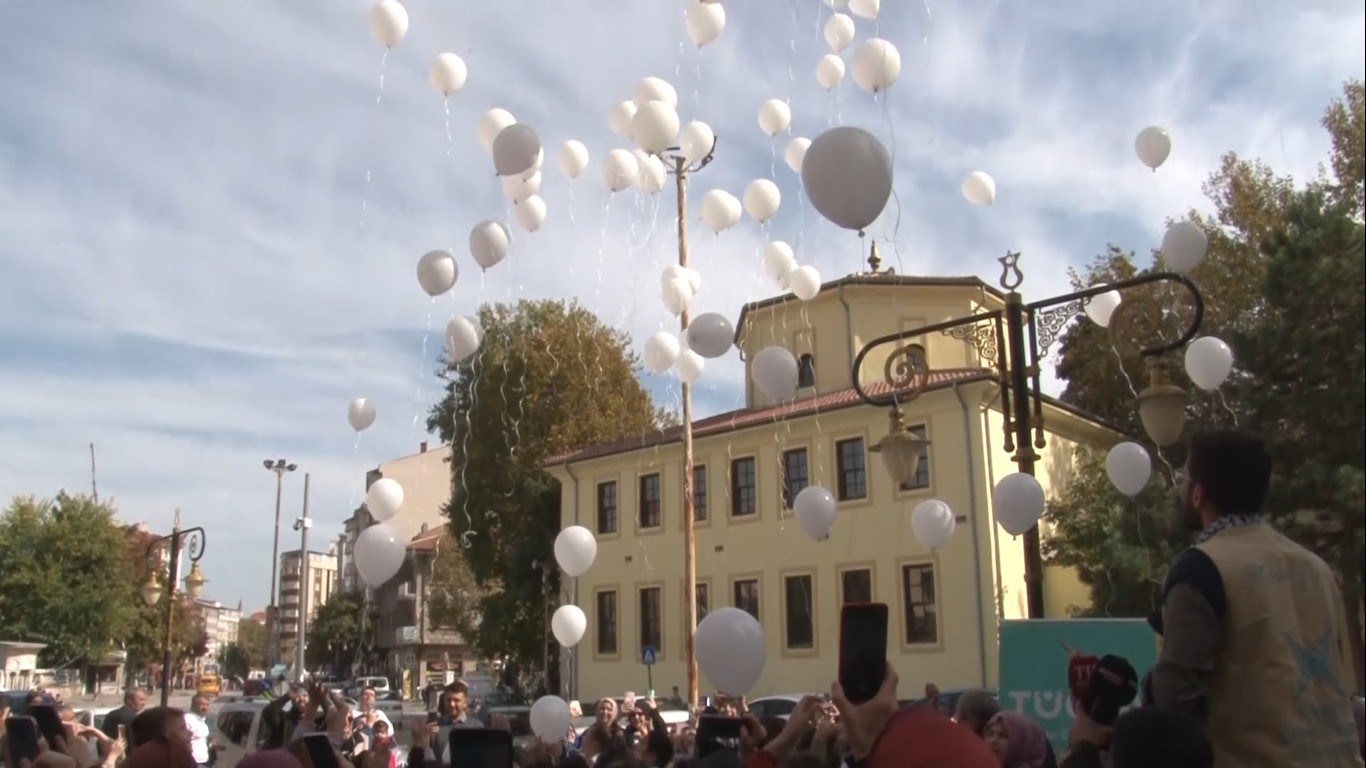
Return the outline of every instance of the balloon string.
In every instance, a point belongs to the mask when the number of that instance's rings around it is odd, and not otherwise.
[[[1239,427],[1239,419],[1237,413],[1230,407],[1225,398],[1222,388],[1215,388],[1212,393],[1217,402],[1230,417],[1234,427]]]

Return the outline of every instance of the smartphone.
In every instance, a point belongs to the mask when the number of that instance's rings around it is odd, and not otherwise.
[[[437,724],[439,721],[439,713],[435,712],[428,712],[426,719],[427,724]]]
[[[703,715],[699,719],[695,737],[699,758],[705,757],[713,752],[723,749],[737,749],[742,727],[742,718],[715,715]]]
[[[886,672],[889,617],[888,605],[880,603],[865,603],[843,605],[840,622],[839,681],[849,703],[860,704],[875,698],[882,685]]]
[[[39,733],[50,745],[58,744],[58,739],[64,737],[64,727],[56,708],[48,704],[33,704],[28,709],[28,713],[36,722]]]
[[[514,764],[514,751],[511,733],[500,729],[482,728],[457,728],[450,731],[448,742],[451,766],[459,766],[463,768],[511,768]]]
[[[32,717],[22,716],[12,716],[5,719],[5,727],[8,755],[13,758],[13,764],[17,765],[22,760],[35,761],[39,754],[39,733],[36,721]]]
[[[341,768],[340,760],[328,734],[324,733],[310,733],[299,739],[304,743],[312,763],[313,768]]]

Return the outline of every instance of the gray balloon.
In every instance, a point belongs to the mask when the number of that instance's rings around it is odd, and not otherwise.
[[[541,143],[535,131],[525,124],[516,123],[503,128],[496,137],[492,148],[492,152],[496,173],[500,176],[513,176],[523,174],[532,169],[541,150]]]
[[[885,208],[891,196],[893,175],[890,155],[880,141],[866,130],[849,125],[828,130],[813,141],[808,149],[802,165],[801,176],[806,196],[821,215],[842,228],[861,231],[875,221]]]
[[[735,332],[731,323],[726,317],[718,313],[705,313],[693,318],[689,324],[687,335],[688,347],[703,358],[714,359],[724,356],[733,345]]]

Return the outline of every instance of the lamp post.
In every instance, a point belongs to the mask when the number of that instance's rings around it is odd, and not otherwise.
[[[1138,353],[1145,359],[1149,383],[1138,395],[1138,410],[1146,433],[1159,446],[1171,445],[1180,439],[1188,396],[1171,382],[1169,363],[1164,356],[1186,344],[1198,332],[1203,316],[1203,299],[1196,285],[1186,276],[1168,272],[1158,272],[1025,304],[1018,290],[1025,278],[1017,263],[1021,254],[1013,252],[999,259],[1003,268],[999,284],[1005,291],[1004,307],[882,336],[869,342],[856,354],[851,371],[852,384],[860,398],[869,405],[891,408],[889,433],[870,450],[878,453],[897,487],[914,478],[926,441],[905,429],[901,405],[914,400],[925,388],[929,371],[911,361],[908,341],[935,331],[965,342],[995,368],[1004,419],[1004,446],[1022,473],[1033,475],[1038,456],[1033,450],[1045,447],[1039,367],[1050,346],[1058,339],[1064,326],[1096,296],[1162,283],[1182,286],[1192,298],[1192,317],[1169,342],[1159,337],[1168,319],[1159,305],[1150,297],[1139,293],[1125,298],[1114,311],[1109,326],[1114,342],[1124,351]],[[1037,523],[1025,535],[1025,561],[1029,618],[1044,617],[1041,539]],[[861,365],[872,349],[893,345],[882,374],[889,388],[887,394],[871,395],[860,380]]]
[[[206,537],[203,527],[196,527],[186,530],[180,529],[180,509],[174,513],[172,534],[150,541],[146,553],[148,580],[141,590],[144,601],[148,606],[155,606],[162,595],[162,587],[156,579],[161,567],[157,560],[157,551],[165,547],[167,560],[165,632],[163,648],[161,706],[169,706],[171,679],[171,662],[173,635],[174,603],[182,553],[188,556],[192,565],[190,572],[184,579],[185,594],[191,599],[198,597],[206,581],[197,565],[204,552]]]
[[[683,517],[685,556],[684,565],[685,598],[685,661],[687,672],[687,694],[690,705],[696,707],[699,701],[698,672],[695,654],[695,637],[697,621],[694,500],[694,474],[693,429],[691,407],[691,384],[683,381],[680,386],[683,457]],[[704,157],[691,163],[677,146],[666,150],[666,169],[674,176],[677,203],[678,266],[688,268],[687,212],[686,195],[688,177],[711,164],[717,141],[713,138],[712,146]],[[686,306],[680,314],[680,335],[686,335],[691,315]]]
[[[299,592],[296,629],[295,662],[297,680],[302,683],[305,679],[305,647],[307,623],[311,609],[311,585],[309,578],[308,532],[312,522],[308,516],[310,476],[307,472],[304,477],[303,509],[301,517],[297,518],[292,528],[301,534],[299,565]]]
[[[274,535],[271,566],[271,589],[267,613],[267,630],[269,663],[274,665],[278,660],[278,608],[277,604],[279,540],[283,476],[296,470],[298,466],[281,458],[273,461],[268,459],[263,461],[264,468],[275,473],[277,480],[277,489],[275,507]]]

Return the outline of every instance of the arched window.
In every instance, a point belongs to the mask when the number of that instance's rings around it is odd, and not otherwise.
[[[916,344],[911,344],[906,349],[906,361],[910,369],[917,372],[929,372],[928,360],[925,349],[922,345]]]
[[[814,356],[809,353],[800,355],[798,362],[799,366],[798,373],[798,388],[804,388],[814,387],[815,383]]]

